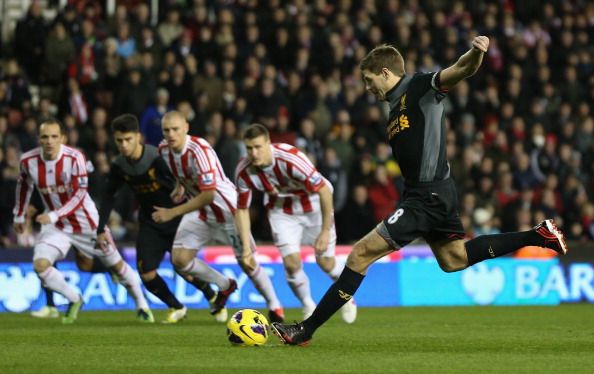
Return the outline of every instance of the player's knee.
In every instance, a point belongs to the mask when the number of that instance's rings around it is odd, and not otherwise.
[[[467,260],[465,255],[455,252],[450,254],[447,258],[442,260],[438,262],[440,267],[443,271],[448,273],[460,271],[468,267]]]
[[[149,282],[155,278],[157,274],[156,270],[151,270],[153,271],[144,272],[140,274],[140,276],[143,282]]]
[[[333,257],[316,257],[316,261],[318,265],[323,271],[328,272],[332,270],[334,266],[335,262],[335,258]]]
[[[34,269],[37,274],[39,274],[47,270],[51,265],[51,264],[48,260],[44,259],[39,259],[34,261]]]
[[[189,264],[192,261],[193,257],[192,255],[186,253],[186,251],[180,250],[173,250],[172,253],[171,261],[176,271],[183,271]]]
[[[346,266],[355,271],[360,271],[366,268],[366,260],[370,255],[371,250],[365,241],[361,240],[356,242],[347,258]]]
[[[253,256],[245,256],[243,257],[239,256],[238,258],[237,256],[237,261],[242,270],[247,274],[252,274],[255,270],[257,268],[257,264]]]
[[[79,259],[79,257],[77,257],[76,262],[78,269],[84,272],[92,272],[93,268],[93,260],[87,259]]]

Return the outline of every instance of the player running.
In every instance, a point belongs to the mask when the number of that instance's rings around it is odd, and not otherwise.
[[[236,170],[236,184],[239,192],[236,219],[243,244],[250,238],[250,218],[248,209],[251,202],[251,192],[255,190],[263,192],[273,239],[282,256],[288,283],[295,295],[302,302],[304,318],[308,318],[316,307],[311,295],[309,278],[302,268],[300,251],[302,244],[314,246],[316,262],[333,280],[337,280],[345,265],[335,260],[336,235],[333,215],[332,186],[317,170],[306,156],[295,147],[285,143],[271,144],[268,130],[262,124],[253,124],[244,131],[244,141],[248,156],[240,161]],[[353,323],[358,312],[353,298],[341,308],[343,321]]]
[[[137,268],[143,283],[147,289],[165,303],[169,308],[167,316],[163,323],[176,323],[186,317],[188,308],[181,304],[158,273],[157,269],[167,251],[171,251],[176,231],[180,220],[176,219],[163,223],[155,223],[150,215],[154,212],[154,205],[173,208],[174,204],[170,196],[176,183],[163,159],[159,156],[158,149],[151,145],[142,144],[138,119],[132,114],[123,114],[113,120],[111,125],[114,139],[120,155],[114,159],[111,165],[107,186],[102,195],[99,213],[99,225],[97,231],[98,240],[100,244],[109,242],[104,228],[113,208],[114,196],[121,187],[126,184],[130,186],[139,204],[139,229],[136,241]],[[202,291],[207,301],[214,303],[216,294],[209,284],[189,276],[182,277]],[[218,308],[214,316],[218,322],[227,322],[227,308]]]
[[[57,119],[48,119],[39,125],[39,140],[40,146],[22,155],[20,162],[20,176],[17,183],[13,225],[16,232],[21,233],[24,229],[26,212],[34,185],[37,189],[47,210],[35,219],[42,227],[34,249],[33,263],[35,271],[46,287],[63,295],[69,302],[68,309],[61,322],[71,324],[76,320],[83,303],[82,296],[67,284],[62,273],[53,266],[54,262],[64,258],[72,245],[85,257],[98,259],[115,274],[121,284],[126,288],[136,302],[138,319],[147,322],[155,321],[141,289],[140,284],[131,267],[123,261],[106,227],[105,243],[100,250],[97,245],[96,231],[98,223],[98,213],[95,205],[87,192],[88,182],[86,159],[80,151],[62,144],[65,133],[63,125]]]
[[[239,264],[266,300],[269,310],[269,315],[273,321],[283,321],[284,313],[268,275],[255,260],[255,243],[251,237],[247,239],[247,244],[243,247],[237,232],[234,220],[237,193],[234,185],[225,175],[217,155],[205,139],[188,136],[189,126],[182,114],[173,110],[165,114],[162,120],[162,127],[165,140],[159,147],[159,151],[177,180],[177,184],[173,193],[174,201],[180,201],[185,194],[190,199],[182,204],[171,208],[156,206],[152,216],[156,222],[166,222],[183,215],[177,232],[172,251],[172,261],[177,271],[218,285],[219,291],[211,313],[224,306],[229,296],[237,287],[235,280],[227,278],[196,257],[197,251],[211,241],[217,241],[232,246]]]

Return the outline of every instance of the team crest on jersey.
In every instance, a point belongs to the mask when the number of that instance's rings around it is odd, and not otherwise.
[[[214,181],[214,173],[210,172],[211,173],[205,173],[201,175],[201,183],[204,184],[208,185],[213,183]]]
[[[156,169],[154,168],[149,168],[148,171],[148,175],[151,180],[156,180]]]

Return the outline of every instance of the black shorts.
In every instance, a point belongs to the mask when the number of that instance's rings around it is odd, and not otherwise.
[[[394,249],[400,249],[417,238],[422,237],[429,242],[445,239],[462,239],[466,234],[458,213],[458,198],[455,183],[451,178],[443,181],[426,183],[407,184],[403,196],[396,211],[379,225],[377,231]]]
[[[176,232],[176,225],[160,225],[148,224],[141,222],[139,226],[139,230],[136,243],[137,267],[140,274],[145,273],[157,269],[164,257],[165,253],[171,251]]]

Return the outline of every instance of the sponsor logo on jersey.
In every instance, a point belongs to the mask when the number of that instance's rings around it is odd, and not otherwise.
[[[69,193],[73,191],[72,185],[70,184],[66,184],[68,185],[51,185],[47,187],[43,188],[39,188],[39,192],[42,194],[63,193]],[[86,182],[83,186],[81,183],[81,187],[87,187],[87,186]]]

